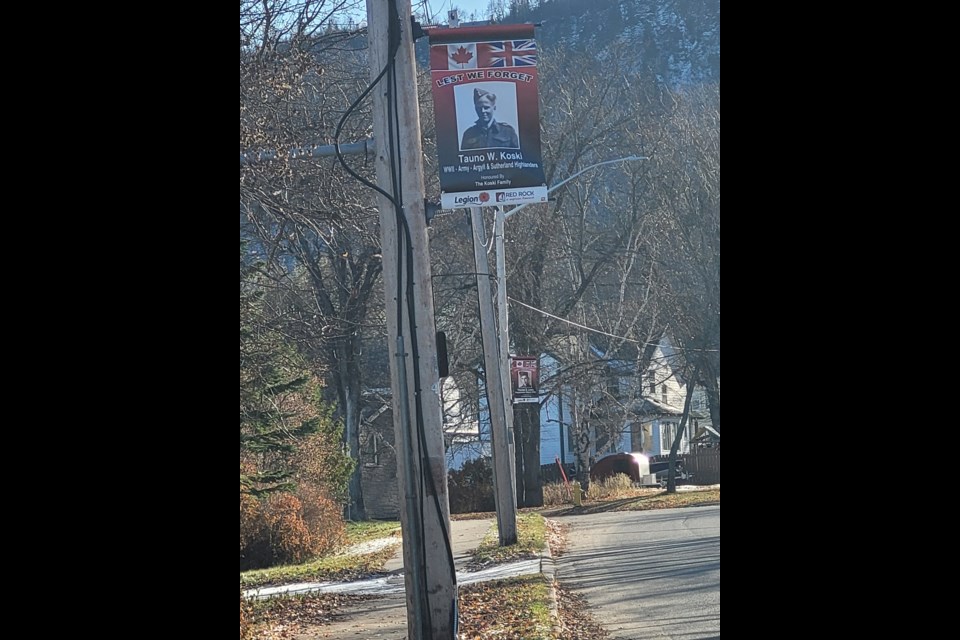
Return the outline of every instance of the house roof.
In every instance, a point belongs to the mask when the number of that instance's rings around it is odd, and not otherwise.
[[[710,441],[720,441],[720,433],[708,425],[702,425],[693,438],[696,442],[697,440]]]
[[[667,403],[661,402],[651,398],[642,398],[631,405],[630,410],[632,413],[643,418],[652,418],[671,416],[682,416],[683,410]],[[706,417],[704,414],[691,410],[689,416],[693,418],[701,419]]]
[[[631,404],[630,411],[638,416],[677,416],[682,415],[682,410],[672,406],[672,405],[655,400],[651,398],[643,398]]]

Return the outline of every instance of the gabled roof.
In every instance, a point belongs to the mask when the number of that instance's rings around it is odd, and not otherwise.
[[[623,374],[631,373],[641,355],[639,345],[629,342],[622,344],[616,357],[610,358],[606,351],[606,345],[610,341],[603,336],[590,336],[590,349],[594,356],[601,359],[608,358],[608,368]],[[688,384],[679,367],[681,357],[670,336],[665,333],[655,345],[648,345],[660,351],[662,358],[654,357],[653,361],[649,363],[648,369],[669,369],[682,387]]]
[[[720,442],[720,433],[715,430],[709,425],[703,425],[698,430],[692,441],[709,441]]]
[[[630,411],[636,415],[646,417],[669,416],[678,416],[682,415],[682,410],[672,406],[672,405],[655,400],[651,398],[643,398],[633,403],[630,407]]]
[[[642,418],[651,419],[661,417],[677,417],[683,414],[682,408],[677,408],[670,404],[661,402],[651,398],[642,398],[631,405],[630,412]],[[688,417],[700,419],[707,417],[699,412],[691,410]]]

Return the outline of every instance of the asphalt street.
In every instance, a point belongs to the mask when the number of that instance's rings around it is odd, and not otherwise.
[[[569,527],[567,551],[556,560],[557,578],[561,584],[584,596],[595,619],[608,630],[613,638],[636,640],[705,640],[720,637],[720,509],[720,505],[662,510],[614,512],[554,518]]]

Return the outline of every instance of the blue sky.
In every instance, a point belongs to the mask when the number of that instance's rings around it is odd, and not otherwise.
[[[470,13],[474,11],[481,15],[485,13],[488,7],[490,0],[429,0],[428,3],[431,13],[435,16],[438,22],[445,23],[448,10],[453,7],[457,7],[461,11],[461,15]],[[415,7],[420,4],[421,0],[412,0]]]
[[[460,10],[461,19],[476,11],[479,19],[484,19],[490,0],[427,0],[428,8],[436,24],[447,24],[447,11],[454,6]],[[423,10],[424,0],[412,0],[411,4],[414,12],[418,13]],[[362,12],[358,18],[362,21],[365,11],[365,5],[361,4],[360,8]],[[504,0],[505,7],[509,7],[509,0]]]

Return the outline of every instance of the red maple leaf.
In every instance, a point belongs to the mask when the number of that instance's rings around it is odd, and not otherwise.
[[[456,53],[450,56],[453,61],[459,64],[464,64],[468,62],[473,58],[473,54],[461,46],[458,49]]]
[[[488,193],[486,192],[482,192],[479,194],[479,198],[481,202],[485,202],[489,201],[490,197]]]

